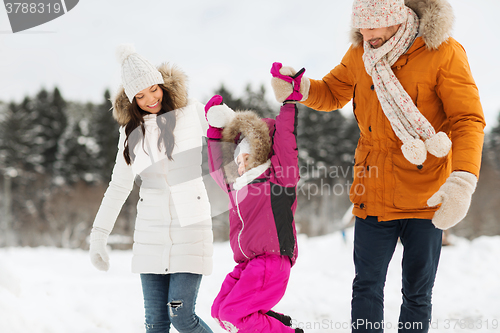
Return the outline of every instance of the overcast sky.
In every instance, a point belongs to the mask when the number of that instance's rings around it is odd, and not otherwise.
[[[255,88],[264,83],[271,101],[270,69],[273,62],[278,61],[296,68],[306,67],[306,76],[319,79],[339,63],[349,45],[348,34],[352,0],[260,0],[246,1],[224,0],[177,0],[173,1],[131,0],[81,0],[75,8],[63,16],[22,33],[12,34],[5,8],[0,6],[0,101],[19,100],[27,94],[34,95],[42,86],[50,90],[57,85],[67,100],[101,102],[105,88],[115,91],[120,82],[120,68],[115,57],[115,47],[121,43],[133,43],[138,52],[157,65],[165,61],[175,63],[186,72],[190,80],[190,95],[204,103],[223,82],[230,91],[240,95],[249,82]],[[495,124],[500,108],[500,74],[498,33],[500,29],[500,0],[449,0],[454,8],[456,19],[453,35],[466,49],[474,77],[479,89],[489,129]]]

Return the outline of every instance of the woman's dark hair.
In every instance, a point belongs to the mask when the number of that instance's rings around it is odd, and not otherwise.
[[[175,108],[173,101],[169,93],[163,85],[159,84],[158,86],[163,90],[163,96],[161,104],[162,107],[156,119],[160,130],[160,134],[158,142],[158,149],[161,150],[162,144],[165,148],[166,154],[169,160],[173,160],[172,153],[175,143],[174,133],[173,132],[176,125],[176,119],[174,110]],[[124,157],[127,164],[130,165],[135,157],[134,148],[141,138],[145,137],[144,116],[151,113],[142,110],[137,104],[135,96],[129,108],[130,120],[125,127],[126,139],[124,145]],[[142,133],[142,137],[136,129],[140,126]],[[161,117],[158,116],[165,114],[165,116]]]

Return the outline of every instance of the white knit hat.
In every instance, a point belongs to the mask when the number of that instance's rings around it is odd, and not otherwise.
[[[237,146],[234,153],[234,159],[236,163],[238,163],[237,160],[238,156],[242,154],[251,154],[251,149],[249,141],[245,138],[243,138]]]
[[[400,24],[406,21],[407,15],[407,11],[404,0],[355,0],[353,4],[352,19],[352,25],[354,28],[367,29],[383,28]]]
[[[136,52],[134,46],[131,44],[122,44],[117,47],[116,54],[118,61],[122,66],[121,70],[122,82],[125,92],[130,102],[131,102],[136,94],[144,89],[145,89],[156,84],[163,84],[164,82],[162,75],[151,63]]]

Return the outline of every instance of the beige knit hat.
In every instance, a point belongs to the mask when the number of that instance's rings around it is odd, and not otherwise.
[[[353,28],[368,29],[382,28],[400,24],[406,21],[407,16],[407,12],[404,0],[355,0],[353,4],[352,21]]]
[[[131,103],[136,94],[144,89],[156,84],[163,84],[164,82],[162,75],[150,62],[138,54],[132,44],[122,44],[117,47],[116,54],[118,61],[122,67],[121,69],[122,83],[125,93]]]

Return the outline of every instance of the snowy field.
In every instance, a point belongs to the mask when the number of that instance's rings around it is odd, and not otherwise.
[[[10,248],[0,250],[0,333],[121,333],[144,332],[142,297],[139,275],[130,273],[131,251],[111,251],[111,269],[106,274],[97,270],[91,265],[87,251],[50,248]],[[479,238],[473,241],[452,237],[453,246],[443,248],[440,266],[434,290],[434,302],[432,332],[500,332],[500,236]],[[295,324],[304,328],[306,332],[349,332],[351,283],[353,278],[352,249],[352,229],[349,229],[345,241],[340,233],[315,238],[299,237],[299,259],[292,273],[287,293],[275,310],[290,314],[296,320]],[[214,274],[203,279],[197,305],[197,313],[217,332],[223,332],[210,317],[210,307],[224,277],[233,267],[232,254],[228,243],[216,243],[215,247]],[[400,303],[401,274],[400,263],[402,248],[399,244],[389,270],[386,286],[386,328],[397,322]],[[385,332],[397,332],[393,327]]]

